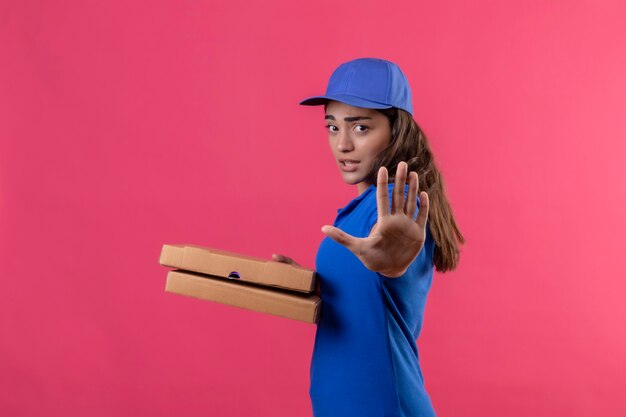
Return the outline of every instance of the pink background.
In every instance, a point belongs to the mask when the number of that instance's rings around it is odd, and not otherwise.
[[[413,87],[415,117],[428,135],[466,242],[457,272],[436,274],[419,343],[427,387],[439,416],[623,416],[626,412],[625,254],[626,96],[626,4],[622,1],[477,1],[407,2],[172,1],[4,1],[0,2],[0,249],[2,296],[0,304],[0,415],[9,416],[310,416],[308,375],[315,326],[165,293],[166,269],[157,264],[162,243],[192,242],[267,258],[281,252],[312,268],[323,224],[332,224],[337,209],[356,196],[356,188],[343,184],[328,147],[321,109],[298,106],[298,99],[324,92],[329,75],[339,63],[361,56],[377,56],[398,62]]]

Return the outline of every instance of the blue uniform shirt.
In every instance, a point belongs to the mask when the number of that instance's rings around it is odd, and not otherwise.
[[[389,278],[367,269],[349,249],[327,237],[320,243],[315,262],[321,288],[322,310],[317,328],[310,372],[310,395],[315,417],[396,417],[436,416],[425,388],[416,342],[421,330],[426,299],[431,286],[434,268],[433,264],[434,242],[427,224],[426,240],[423,248],[403,276],[396,278]],[[372,185],[338,212],[334,226],[355,237],[366,237],[377,220],[376,187]],[[390,205],[394,183],[388,185]],[[405,187],[405,197],[408,190],[408,183]],[[419,208],[419,195],[416,202]]]

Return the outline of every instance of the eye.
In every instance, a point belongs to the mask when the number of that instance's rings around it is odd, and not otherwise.
[[[360,125],[356,125],[355,128],[358,132],[364,132],[368,130],[369,128],[367,126],[359,124]]]
[[[330,132],[336,132],[337,126],[333,125],[329,125],[331,124],[325,126],[329,131]]]

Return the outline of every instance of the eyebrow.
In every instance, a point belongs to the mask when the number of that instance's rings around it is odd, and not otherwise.
[[[354,116],[352,117],[346,117],[343,119],[347,122],[350,122],[367,119],[372,119],[372,117],[362,116]],[[336,120],[334,116],[332,115],[325,115],[325,120]]]

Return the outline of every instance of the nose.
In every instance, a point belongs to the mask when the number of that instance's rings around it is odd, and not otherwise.
[[[337,140],[336,146],[339,151],[344,152],[353,150],[354,147],[351,139],[349,135],[349,133],[344,130],[343,130],[339,132]]]

